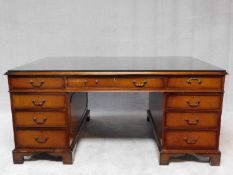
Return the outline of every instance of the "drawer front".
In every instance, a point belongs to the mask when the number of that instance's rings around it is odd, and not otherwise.
[[[193,89],[221,89],[222,87],[222,78],[218,77],[175,77],[173,78],[168,78],[168,82],[167,87],[170,88],[176,88]]]
[[[221,105],[221,95],[208,95],[204,96],[200,95],[170,95],[167,97],[167,101],[166,104],[168,108],[178,108],[195,109],[219,109]]]
[[[156,89],[162,88],[164,87],[164,83],[162,78],[154,77],[129,77],[125,78],[121,77],[120,78],[116,78],[116,87],[123,88],[130,88],[135,89],[135,88],[139,89],[154,88],[158,88]]]
[[[172,131],[168,131],[166,132],[165,141],[165,145],[166,147],[183,148],[191,149],[200,148],[216,148],[217,146],[217,133],[213,131]]]
[[[21,78],[13,77],[15,78],[10,78],[10,89],[34,89],[38,90],[45,89],[63,89],[65,87],[64,80],[63,78],[53,78],[43,77],[33,78],[35,77],[29,78]]]
[[[203,112],[193,113],[187,113],[171,112],[167,112],[166,115],[165,123],[166,127],[171,128],[202,128],[209,129],[207,128],[214,129],[218,128],[218,118],[219,114],[214,112],[202,113]]]
[[[135,89],[152,88],[163,88],[164,86],[163,80],[162,78],[154,77],[109,77],[105,78],[91,77],[81,77],[73,78],[75,77],[71,77],[67,79],[67,87],[70,88],[108,88],[114,88],[118,89],[123,88]]]
[[[98,78],[82,77],[78,78],[78,77],[76,78],[67,78],[67,87],[70,88],[77,88],[94,87],[114,87],[114,78]]]
[[[66,135],[65,131],[57,131],[42,130],[44,131],[36,130],[19,130],[15,132],[16,138],[16,143],[17,147],[26,147],[31,148],[29,147],[38,148],[58,148],[65,147],[66,145]]]
[[[45,127],[49,126],[58,127],[64,127],[65,125],[65,118],[66,120],[65,113],[63,112],[16,112],[14,113],[14,117],[15,125],[18,127]]]
[[[12,102],[13,108],[17,109],[21,109],[34,108],[34,109],[39,108],[64,108],[66,103],[65,102],[65,95],[44,95],[40,94],[26,95],[20,95],[16,94],[18,95],[12,95]]]

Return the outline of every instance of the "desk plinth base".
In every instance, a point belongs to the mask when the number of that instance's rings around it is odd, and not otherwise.
[[[209,157],[209,161],[211,166],[218,166],[220,165],[221,153],[219,150],[178,150],[168,149],[170,150],[164,149],[162,148],[158,133],[156,127],[155,123],[154,125],[154,120],[151,114],[150,110],[148,110],[147,113],[147,121],[150,122],[152,127],[156,143],[157,143],[158,149],[160,153],[159,164],[162,165],[169,165],[170,161],[175,158],[178,158],[182,156],[188,155],[192,155],[198,159],[199,161],[199,156],[205,157]]]
[[[25,149],[14,149],[12,153],[13,155],[13,160],[14,164],[23,164],[24,162],[24,156],[31,156],[43,153],[45,153],[49,155],[57,157],[61,157],[63,161],[63,164],[71,164],[73,163],[73,159],[75,151],[73,150],[60,149],[56,150],[38,149],[39,150],[31,149],[33,150]]]
[[[86,121],[90,121],[90,110],[86,110],[85,114],[83,116],[78,132],[76,135],[76,136],[70,147],[66,149],[67,148],[61,149],[26,149],[21,149],[17,148],[12,151],[13,156],[13,160],[14,164],[23,164],[24,162],[24,156],[32,156],[37,155],[43,153],[56,157],[61,157],[63,161],[63,164],[73,164],[74,159],[74,155],[76,150],[77,145],[79,136],[82,129],[85,124]]]
[[[219,151],[214,151],[216,150],[211,151],[207,150],[160,150],[160,155],[159,164],[162,165],[169,165],[169,162],[173,159],[175,159],[181,157],[185,155],[193,155],[198,161],[200,157],[199,156],[205,157],[209,157],[209,161],[211,166],[219,166],[220,164],[221,152]]]

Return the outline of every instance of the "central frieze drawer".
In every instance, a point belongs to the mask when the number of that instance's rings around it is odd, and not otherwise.
[[[49,127],[47,126],[56,127],[64,127],[65,125],[66,116],[64,112],[40,112],[42,111],[34,112],[21,112],[18,111],[14,113],[14,117],[15,125],[18,127]]]
[[[136,89],[151,88],[158,88],[156,89],[162,88],[164,87],[164,83],[162,78],[154,77],[148,77],[144,76],[146,77],[108,77],[104,78],[100,77],[68,77],[67,80],[67,87],[70,88],[86,88],[84,87],[91,88],[119,88],[117,89],[124,88],[128,88],[133,89],[138,88]]]
[[[14,90],[21,89],[34,89],[38,90],[47,89],[63,89],[65,86],[64,80],[63,78],[51,77],[13,77],[9,79],[10,87],[10,88]]]
[[[221,95],[170,95],[167,97],[166,106],[169,108],[178,108],[195,109],[220,109],[221,105]]]
[[[193,89],[221,89],[222,87],[222,78],[220,77],[171,77],[173,78],[168,78],[167,87],[170,88],[176,88]]]
[[[16,145],[19,147],[28,147],[45,148],[49,148],[53,147],[54,148],[59,147],[59,148],[67,146],[66,145],[66,132],[61,130],[62,131],[58,130],[19,130],[15,132],[16,138]]]
[[[167,131],[165,135],[165,144],[167,147],[186,148],[192,149],[199,148],[216,148],[217,146],[217,132],[213,131]]]
[[[53,95],[35,94],[28,95],[16,94],[18,95],[14,94],[16,95],[12,95],[12,104],[13,108],[18,109],[25,109],[30,108],[34,109],[39,108],[56,108],[54,109],[60,108],[64,108],[66,103],[66,100],[65,95]]]
[[[192,112],[194,113],[188,112],[182,112],[184,113],[178,112],[167,112],[166,114],[165,123],[166,127],[171,128],[192,128],[190,129],[197,128],[215,129],[219,126],[218,125],[219,117],[218,119],[219,113],[217,112]]]

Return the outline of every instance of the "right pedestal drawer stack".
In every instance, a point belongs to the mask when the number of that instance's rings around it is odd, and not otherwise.
[[[168,164],[170,157],[181,154],[193,154],[197,155],[199,154],[209,156],[211,165],[219,165],[220,161],[220,151],[218,150],[219,144],[219,138],[223,92],[224,77],[175,77],[173,78],[168,78],[167,83],[167,89],[176,89],[178,92],[165,93],[164,99],[163,134],[160,164]]]

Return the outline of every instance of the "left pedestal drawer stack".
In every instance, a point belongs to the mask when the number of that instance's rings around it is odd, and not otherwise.
[[[65,86],[64,79],[61,77],[58,78],[54,77],[20,77],[14,76],[9,78],[9,85],[11,98],[11,102],[14,130],[15,148],[13,151],[13,157],[14,163],[24,163],[24,156],[40,153],[47,153],[49,154],[63,157],[63,163],[72,163],[72,151],[70,147],[69,128],[68,122],[69,118],[69,104],[70,94],[62,92]]]
[[[66,98],[65,94],[54,94],[56,95],[36,93],[30,94],[15,94],[15,93],[11,95],[12,104],[12,108],[14,113],[14,124],[16,129],[15,134],[15,143],[18,148],[37,148],[64,147],[67,145],[66,140],[65,127],[66,129]],[[58,114],[59,118],[57,123],[56,116]],[[63,120],[62,124],[59,120]]]

